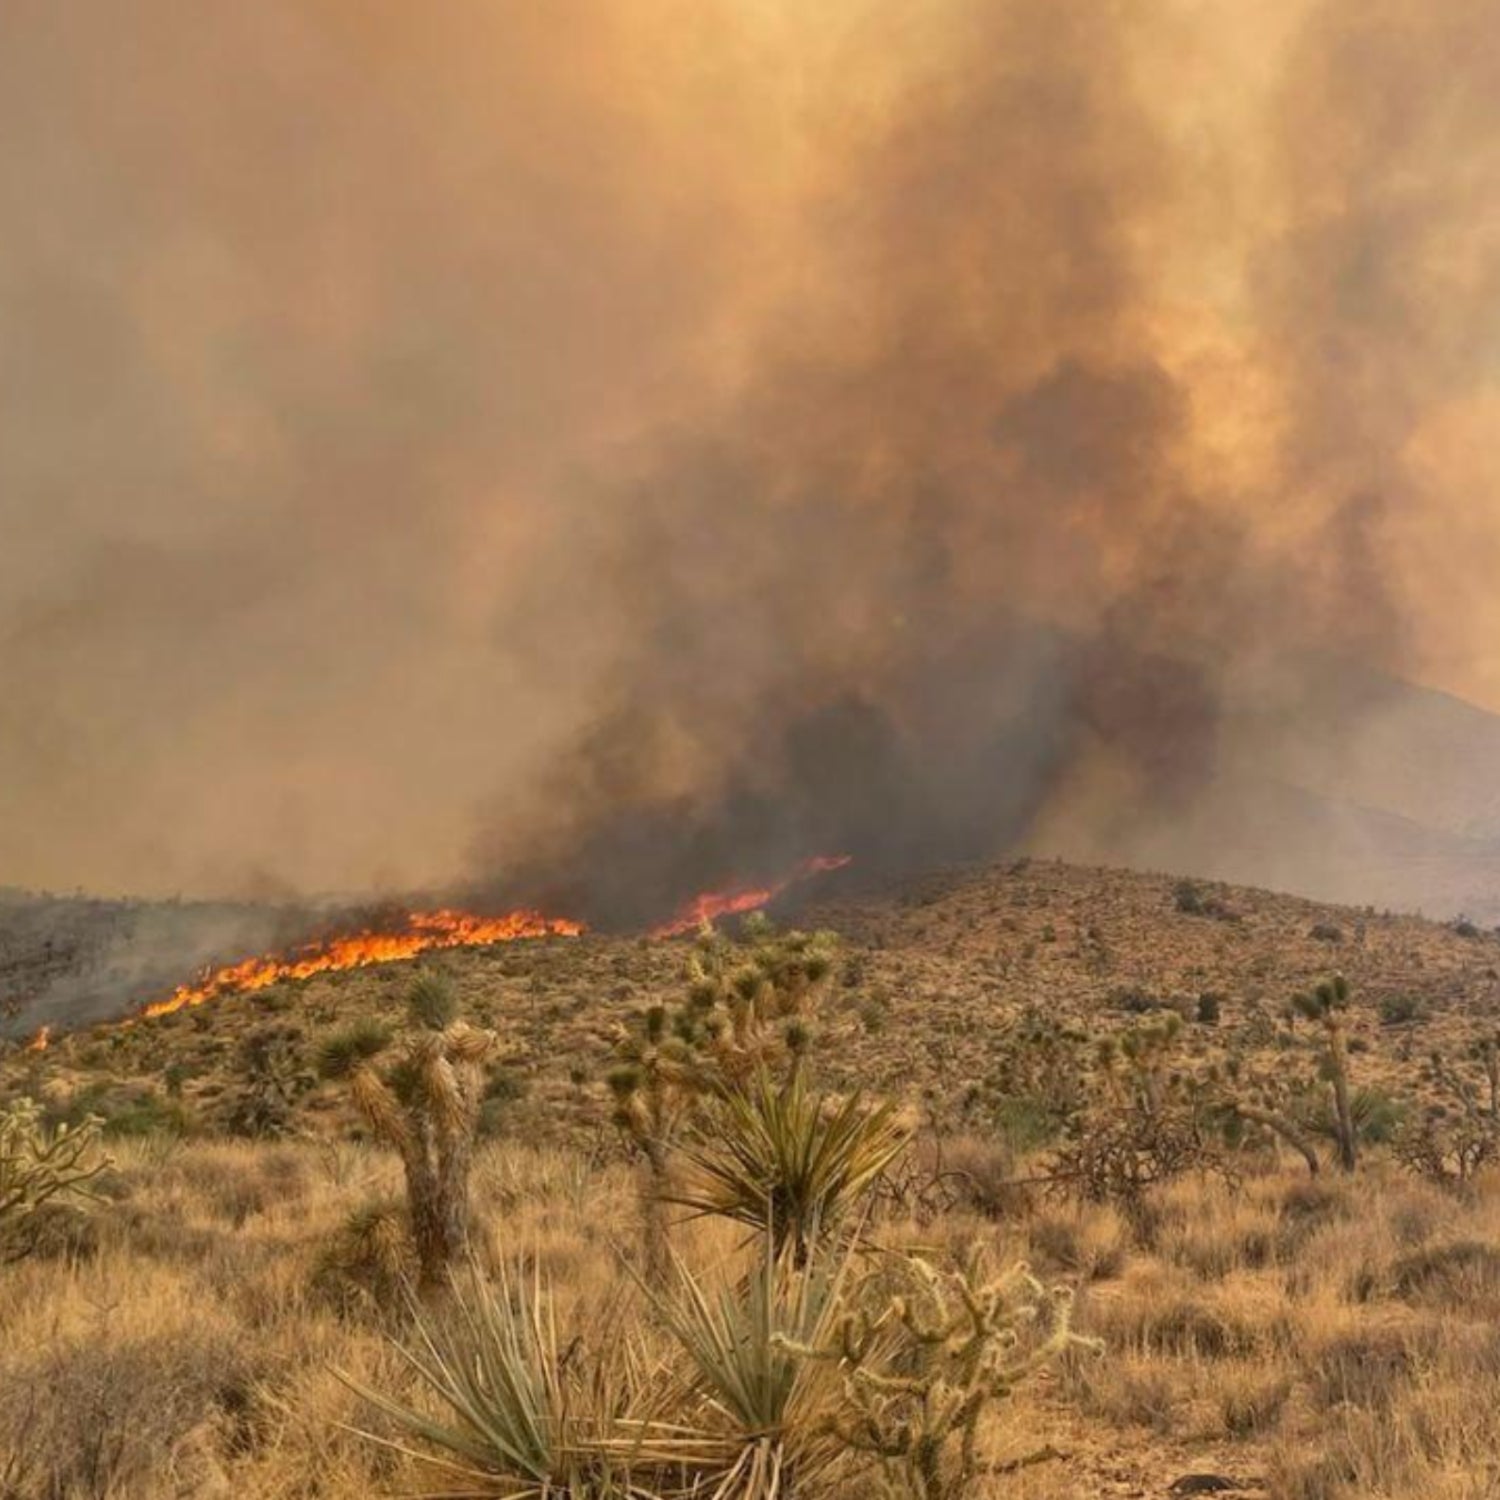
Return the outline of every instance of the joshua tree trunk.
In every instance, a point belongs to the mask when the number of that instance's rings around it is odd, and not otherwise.
[[[642,1230],[643,1272],[647,1285],[654,1289],[665,1288],[668,1277],[667,1230],[666,1223],[667,1155],[664,1143],[659,1138],[648,1138],[642,1142],[645,1165],[641,1179],[640,1202]]]
[[[1338,1156],[1340,1168],[1346,1172],[1353,1172],[1357,1165],[1357,1136],[1353,1119],[1349,1086],[1347,1054],[1342,1023],[1336,1017],[1330,1016],[1327,1023],[1330,1072],[1336,1113]]]
[[[1318,1176],[1320,1165],[1316,1151],[1307,1137],[1291,1122],[1276,1114],[1253,1106],[1236,1103],[1233,1108],[1244,1118],[1271,1130],[1290,1145],[1303,1157],[1311,1176]]]
[[[466,1140],[449,1144],[425,1142],[405,1161],[410,1228],[423,1286],[430,1288],[446,1284],[453,1264],[468,1247],[470,1223],[469,1171],[470,1153]]]

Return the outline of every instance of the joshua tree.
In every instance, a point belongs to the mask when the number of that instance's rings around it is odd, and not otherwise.
[[[39,1105],[24,1097],[0,1112],[0,1260],[21,1259],[30,1249],[26,1233],[41,1212],[56,1199],[95,1197],[90,1185],[112,1163],[95,1152],[101,1122],[93,1116],[75,1125],[64,1125],[51,1132],[44,1126]]]
[[[1371,1130],[1385,1105],[1380,1095],[1352,1089],[1345,1019],[1350,991],[1343,976],[1333,976],[1308,993],[1294,995],[1285,1014],[1290,1029],[1300,1017],[1319,1027],[1318,1080],[1327,1086],[1326,1107],[1318,1108],[1317,1089],[1290,1082],[1283,1073],[1273,1077],[1249,1072],[1242,1057],[1231,1056],[1226,1069],[1226,1107],[1243,1120],[1269,1130],[1293,1147],[1307,1164],[1310,1175],[1318,1175],[1320,1164],[1313,1137],[1323,1134],[1333,1141],[1339,1167],[1349,1172],[1357,1166],[1361,1137]]]
[[[692,1002],[673,1016],[664,1005],[654,1005],[616,1043],[616,1065],[607,1077],[615,1102],[614,1121],[640,1153],[645,1168],[641,1188],[642,1239],[645,1274],[651,1286],[662,1286],[668,1271],[665,1213],[670,1151],[684,1117],[708,1086],[709,1074],[699,1050],[700,1035]]]
[[[1332,1126],[1338,1162],[1343,1171],[1353,1172],[1358,1162],[1358,1134],[1352,1105],[1345,1020],[1349,993],[1347,982],[1340,974],[1318,984],[1312,992],[1294,995],[1293,1004],[1298,1014],[1320,1026],[1323,1034],[1323,1053],[1320,1070],[1332,1094]]]
[[[469,1177],[483,1085],[482,1064],[494,1054],[498,1043],[493,1033],[473,1028],[459,1018],[457,1000],[444,982],[431,975],[418,978],[407,997],[408,1025],[400,1039],[400,1051],[392,1064],[378,1072],[371,1061],[391,1040],[381,1028],[365,1025],[337,1034],[324,1044],[319,1059],[323,1076],[347,1078],[354,1102],[376,1136],[399,1151],[405,1172],[409,1227],[424,1287],[445,1285],[454,1260],[467,1246],[470,1224]]]
[[[739,942],[705,924],[694,943],[686,969],[686,994],[675,1008],[656,1003],[621,1033],[616,1045],[616,1065],[607,1078],[615,1101],[614,1119],[643,1159],[642,1208],[643,1257],[648,1281],[660,1287],[667,1273],[665,1207],[672,1148],[705,1099],[746,1095],[764,1076],[777,1076],[788,1090],[801,1078],[811,1038],[809,1015],[832,972],[833,936],[825,933],[778,932],[758,913],[745,921]]]

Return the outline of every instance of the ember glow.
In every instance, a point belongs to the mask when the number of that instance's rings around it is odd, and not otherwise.
[[[286,957],[255,957],[212,970],[196,983],[179,986],[168,998],[146,1005],[143,1017],[156,1017],[201,1004],[222,994],[255,992],[284,980],[301,980],[322,973],[411,958],[432,950],[488,946],[522,939],[552,936],[578,936],[584,929],[582,922],[550,917],[532,910],[517,910],[498,916],[484,916],[448,909],[410,913],[403,927],[393,930],[367,931],[307,946]]]
[[[731,887],[724,890],[699,894],[681,907],[671,920],[652,929],[650,936],[658,939],[672,937],[696,930],[700,925],[723,916],[745,913],[763,907],[789,887],[814,875],[843,868],[851,862],[850,855],[813,856],[801,862],[790,874],[766,887]]]

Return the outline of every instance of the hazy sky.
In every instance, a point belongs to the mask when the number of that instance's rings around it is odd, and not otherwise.
[[[1096,0],[817,0],[134,0],[5,0],[0,33],[0,882],[154,892],[359,889],[459,877],[568,839],[615,794],[706,795],[760,751],[764,727],[853,694],[907,713],[904,683],[1001,610],[1212,663],[1224,691],[1254,675],[1261,650],[1346,653],[1500,707],[1500,57],[1493,0]]]

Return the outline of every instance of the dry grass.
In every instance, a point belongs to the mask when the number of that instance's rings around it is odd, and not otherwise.
[[[1184,1472],[1218,1472],[1277,1496],[1457,1500],[1495,1493],[1500,1437],[1500,1190],[1488,1183],[1467,1202],[1441,1196],[1377,1166],[1355,1185],[1276,1173],[1229,1190],[1218,1182],[1179,1182],[1153,1199],[1153,1246],[1143,1249],[1109,1208],[1045,1208],[1029,1218],[998,1221],[961,1209],[922,1223],[886,1217],[879,1238],[960,1253],[978,1241],[1076,1285],[1079,1329],[1105,1341],[1105,1359],[1072,1358],[1005,1410],[989,1435],[998,1452],[1019,1453],[1051,1441],[1067,1456],[994,1483],[994,1493],[1057,1500],[1131,1486],[1150,1495]],[[385,1336],[399,1326],[370,1300],[327,1295],[327,1251],[353,1213],[397,1189],[395,1162],[361,1146],[143,1143],[124,1145],[109,1194],[88,1233],[64,1238],[0,1278],[0,1493],[21,1500],[74,1496],[361,1496],[410,1490],[423,1480],[420,1466],[349,1434],[345,1425],[378,1422],[332,1371],[407,1397],[414,1393]],[[537,1267],[558,1294],[564,1320],[621,1282],[635,1211],[628,1172],[567,1152],[492,1145],[480,1156],[475,1189],[487,1223],[487,1253]],[[702,1264],[728,1263],[735,1234],[702,1224],[676,1232]]]
[[[914,1191],[883,1205],[879,1238],[961,1254],[977,1242],[1076,1288],[1078,1330],[1104,1340],[1105,1359],[1070,1358],[999,1411],[987,1439],[999,1457],[1053,1444],[1067,1456],[995,1481],[992,1492],[1037,1500],[1161,1493],[1182,1473],[1222,1473],[1257,1493],[1303,1500],[1477,1500],[1500,1489],[1500,1179],[1481,1179],[1461,1198],[1400,1174],[1376,1152],[1355,1182],[1273,1169],[1228,1185],[1189,1177],[1152,1192],[1139,1213],[1027,1199],[1015,1190],[1034,1122],[995,1114],[992,1084],[1008,1018],[1036,1003],[1094,1030],[1127,1023],[1123,997],[1225,995],[1219,1024],[1185,1028],[1190,1063],[1228,1046],[1274,1048],[1284,996],[1327,969],[1329,948],[1308,935],[1329,909],[1261,892],[1226,892],[1237,922],[1176,914],[1169,880],[1034,864],[817,914],[849,935],[848,961],[824,1009],[819,1078],[922,1104]],[[240,1039],[269,1017],[297,1029],[305,1058],[337,1027],[396,1015],[410,970],[396,967],[322,979],[122,1031],[83,1033],[46,1052],[5,1058],[0,1093],[31,1092],[64,1111],[97,1106],[116,1120],[110,1202],[86,1221],[49,1224],[37,1257],[0,1273],[0,1498],[361,1496],[414,1489],[417,1467],[345,1430],[374,1420],[332,1371],[408,1398],[415,1395],[389,1345],[402,1250],[377,1209],[400,1197],[395,1159],[354,1140],[341,1092],[315,1086],[298,1099],[298,1141],[262,1145],[211,1139],[242,1081]],[[488,1259],[539,1267],[569,1317],[621,1283],[620,1253],[636,1236],[635,1185],[608,1130],[604,1066],[616,1022],[680,988],[681,948],[598,938],[450,956],[471,1012],[499,1029],[510,1053],[492,1095],[500,1136],[482,1149],[473,1178]],[[1342,912],[1338,963],[1354,981],[1358,1078],[1408,1093],[1425,1050],[1459,1040],[1493,1009],[1497,947],[1415,919]],[[740,1234],[708,1223],[674,1232],[697,1266],[726,1262]],[[1394,992],[1418,997],[1420,1020],[1383,1026],[1379,1002]],[[174,1141],[161,1128],[183,1123],[210,1136]]]

